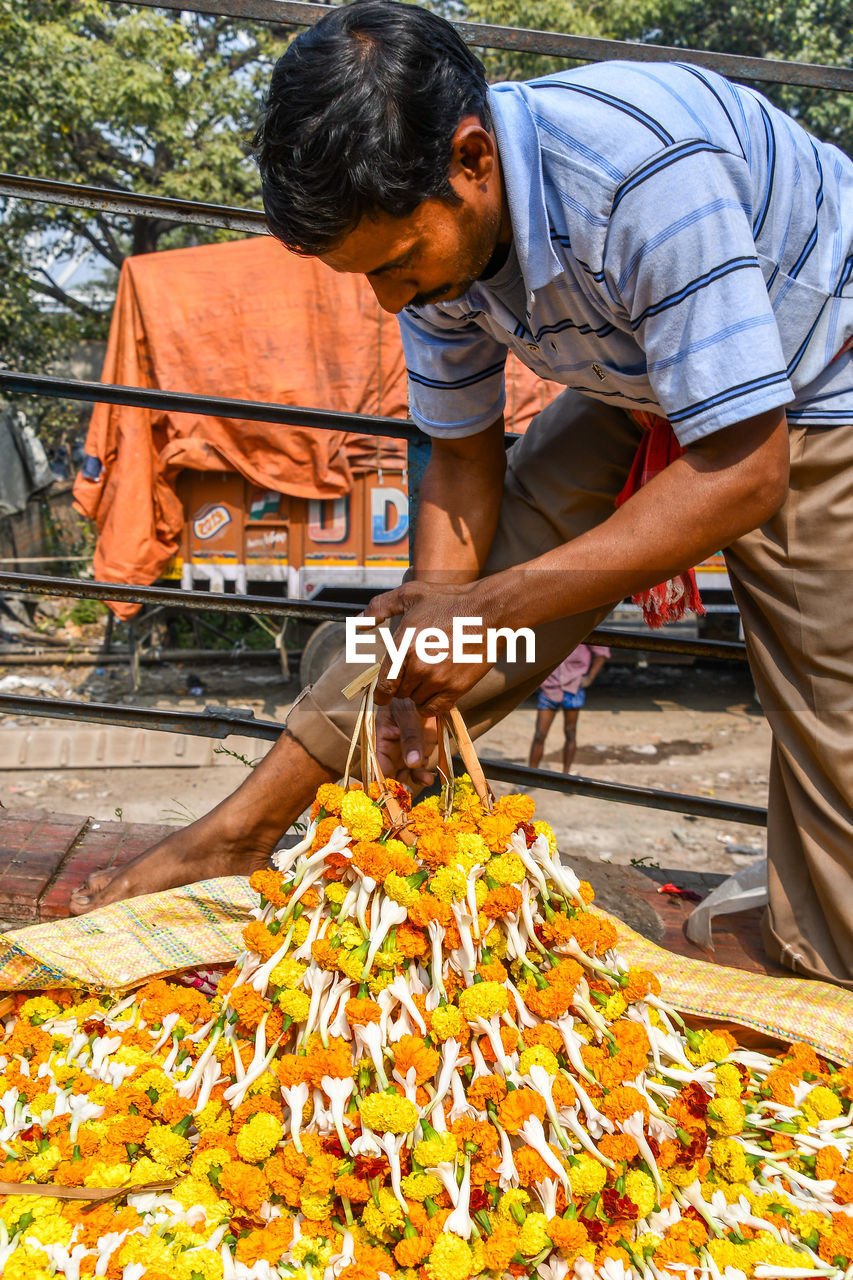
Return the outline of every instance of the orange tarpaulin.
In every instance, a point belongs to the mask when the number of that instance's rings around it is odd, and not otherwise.
[[[232,243],[133,257],[123,263],[102,377],[103,382],[405,418],[407,414],[405,367],[396,319],[382,312],[363,277],[336,274],[315,259],[295,257],[270,238],[260,237]],[[181,469],[236,471],[260,487],[299,497],[330,498],[350,492],[353,471],[375,462],[377,441],[371,437],[240,420],[100,404],[93,411],[85,451],[99,460],[102,470],[96,481],[79,474],[73,487],[76,505],[99,529],[93,569],[98,580],[147,585],[156,580],[177,550],[185,516],[174,485]],[[519,431],[558,389],[513,361],[508,364],[508,429]],[[400,443],[382,441],[383,458],[402,452]],[[137,606],[115,608],[119,616],[130,616]]]

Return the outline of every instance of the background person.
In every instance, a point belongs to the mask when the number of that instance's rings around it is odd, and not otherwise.
[[[537,697],[537,715],[534,736],[531,744],[528,763],[531,768],[539,767],[548,733],[558,710],[563,709],[564,724],[563,773],[570,773],[577,746],[576,732],[579,712],[586,702],[586,689],[591,686],[611,653],[608,647],[582,644],[572,651],[541,685]]]

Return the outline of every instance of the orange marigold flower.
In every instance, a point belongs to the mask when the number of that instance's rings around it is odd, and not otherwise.
[[[264,960],[269,959],[281,946],[283,939],[273,935],[261,920],[253,920],[243,928],[243,936],[247,949],[256,953]]]
[[[286,904],[290,895],[283,890],[284,875],[267,867],[253,872],[249,879],[251,888],[275,907],[280,907]]]
[[[782,1064],[769,1072],[765,1079],[762,1092],[767,1092],[773,1101],[788,1106],[794,1106],[794,1098],[793,1089],[799,1082],[799,1074],[787,1064]]]
[[[499,960],[495,959],[488,963],[482,962],[477,965],[477,973],[487,981],[494,981],[502,984],[506,982],[507,976],[507,971],[506,966]]]
[[[570,1261],[583,1247],[587,1243],[589,1238],[587,1230],[579,1220],[566,1219],[561,1217],[553,1217],[548,1221],[547,1232],[555,1247]]]
[[[452,913],[449,904],[427,892],[422,892],[417,900],[408,910],[408,918],[412,925],[425,929],[433,919],[445,928],[451,923]]]
[[[270,1185],[259,1169],[240,1161],[230,1161],[223,1166],[219,1176],[219,1184],[225,1198],[236,1208],[253,1215],[258,1213],[261,1206],[270,1197]]]
[[[617,945],[618,935],[615,925],[607,918],[594,911],[587,911],[579,914],[572,922],[574,936],[581,950],[591,955],[595,954],[600,955]]]
[[[249,1268],[259,1261],[265,1261],[274,1267],[286,1252],[293,1238],[293,1219],[285,1215],[268,1222],[260,1229],[253,1230],[238,1239],[236,1249],[237,1260]]]
[[[480,1110],[485,1110],[486,1104],[489,1100],[497,1104],[506,1096],[507,1086],[504,1078],[495,1074],[489,1074],[473,1080],[467,1091],[467,1099],[471,1105]]]
[[[545,1023],[541,1023],[531,1027],[525,1028],[522,1032],[522,1040],[527,1047],[540,1045],[550,1050],[555,1056],[563,1052],[564,1046],[563,1039],[557,1028]]]
[[[394,1044],[395,1069],[404,1080],[410,1070],[415,1069],[415,1084],[420,1085],[435,1076],[438,1071],[440,1060],[439,1053],[425,1045],[424,1041],[418,1036],[406,1035]]]
[[[590,905],[594,901],[595,895],[595,891],[589,882],[584,880],[580,880],[579,885],[579,894],[586,905]]]
[[[598,1149],[602,1155],[617,1163],[630,1163],[639,1155],[639,1149],[635,1139],[626,1134],[616,1133],[614,1134],[604,1134],[597,1142]]]
[[[478,824],[479,831],[492,853],[502,853],[507,849],[510,838],[518,824],[506,814],[496,810],[491,814],[484,814]]]
[[[404,923],[397,928],[395,944],[397,950],[407,959],[417,959],[427,954],[430,949],[429,937],[421,930],[408,923]]]
[[[375,841],[362,840],[357,842],[353,847],[352,854],[352,863],[366,875],[381,884],[392,869],[390,856],[383,845]]]
[[[408,1268],[417,1267],[428,1255],[433,1247],[430,1239],[418,1236],[410,1238],[403,1238],[394,1246],[394,1256],[397,1262],[401,1267]]]
[[[513,885],[499,887],[488,892],[484,901],[482,909],[486,916],[492,919],[499,919],[517,912],[522,902],[522,896],[519,890]]]
[[[552,1095],[557,1109],[573,1107],[576,1100],[576,1092],[571,1081],[566,1075],[560,1074],[552,1080]]]
[[[498,1221],[492,1234],[483,1240],[485,1261],[489,1270],[501,1272],[506,1270],[518,1249],[518,1230],[514,1223]]]
[[[419,858],[428,866],[434,869],[450,863],[454,857],[456,850],[456,842],[454,837],[443,829],[430,829],[420,835],[417,850]]]
[[[268,1005],[264,998],[252,987],[247,984],[243,984],[238,987],[232,987],[229,998],[229,1003],[237,1014],[240,1024],[248,1030],[252,1032],[257,1028],[264,1015],[268,1010]]]
[[[499,798],[496,802],[494,808],[495,812],[504,815],[512,821],[514,827],[524,823],[530,823],[533,819],[535,808],[535,803],[531,797],[525,794],[510,794]]]
[[[334,1189],[336,1195],[349,1200],[354,1203],[365,1204],[373,1198],[369,1183],[365,1180],[360,1179],[353,1174],[342,1174],[335,1180]]]
[[[311,847],[310,852],[317,852],[328,844],[336,828],[341,825],[341,821],[339,817],[327,817],[320,820],[317,826]]]
[[[381,1007],[375,1002],[367,998],[350,998],[346,1003],[344,1012],[346,1020],[351,1026],[380,1022],[382,1014]]]
[[[660,995],[661,988],[659,980],[652,972],[639,968],[630,967],[628,971],[628,982],[621,992],[626,1002],[631,1003],[643,1000],[650,993],[656,996]]]
[[[507,1095],[498,1105],[498,1117],[500,1125],[509,1133],[517,1134],[521,1127],[530,1116],[534,1116],[543,1122],[545,1117],[545,1103],[541,1095],[529,1088],[515,1090]]]
[[[330,971],[337,968],[337,960],[341,953],[341,949],[333,946],[330,940],[326,938],[318,938],[311,945],[312,957],[321,969]]]
[[[538,1153],[529,1147],[525,1146],[514,1153],[513,1158],[521,1186],[529,1187],[538,1182],[553,1178],[553,1172]]]
[[[622,1122],[638,1111],[642,1112],[645,1119],[649,1117],[649,1105],[647,1100],[637,1089],[630,1086],[618,1086],[605,1095],[600,1105],[600,1109],[604,1115],[615,1122]]]

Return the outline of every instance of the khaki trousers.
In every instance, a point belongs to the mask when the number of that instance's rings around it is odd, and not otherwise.
[[[770,902],[764,940],[770,954],[795,971],[853,987],[853,568],[845,564],[848,539],[853,543],[853,426],[791,431],[791,486],[787,502],[766,526],[745,536],[725,552],[732,583],[742,615],[752,671],[774,737],[770,779],[768,842]],[[486,567],[486,573],[512,567],[568,541],[607,519],[626,479],[642,432],[624,413],[566,391],[537,417],[526,435],[510,448],[498,531]],[[610,611],[610,604],[595,612],[571,616],[537,629],[535,663],[499,661],[459,703],[473,737],[480,735],[517,707]],[[313,757],[336,773],[343,773],[356,710],[339,692],[361,669],[339,661],[302,695],[288,716],[287,729]]]

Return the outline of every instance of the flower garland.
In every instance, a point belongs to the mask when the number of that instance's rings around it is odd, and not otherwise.
[[[246,953],[213,997],[158,979],[122,1000],[63,991],[17,997],[0,1044],[0,1271],[6,1280],[88,1280],[458,1280],[537,1276],[542,1280],[675,1280],[769,1280],[773,1277],[853,1278],[853,1069],[838,1070],[801,1044],[776,1059],[741,1048],[726,1030],[691,1030],[661,1000],[655,975],[621,963],[613,923],[590,907],[592,890],[560,862],[553,833],[525,795],[508,795],[486,810],[466,775],[455,783],[451,808],[435,797],[413,807],[403,787],[321,786],[303,843],[251,878],[260,903],[245,931]]]

